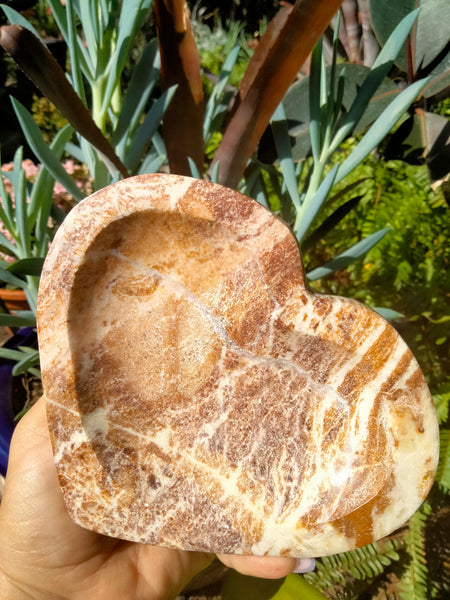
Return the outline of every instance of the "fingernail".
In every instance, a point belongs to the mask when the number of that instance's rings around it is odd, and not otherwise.
[[[296,564],[293,573],[305,573],[314,570],[315,566],[315,559],[313,558],[304,558],[296,560]]]

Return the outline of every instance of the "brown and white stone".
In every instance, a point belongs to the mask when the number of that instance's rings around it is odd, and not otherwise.
[[[49,424],[61,487],[71,517],[82,526],[109,536],[190,550],[310,557],[340,552],[372,542],[404,524],[421,503],[432,485],[438,458],[438,428],[432,401],[418,364],[395,330],[373,311],[352,300],[315,294],[306,287],[296,239],[281,221],[256,202],[236,192],[211,183],[170,175],[149,175],[127,179],[92,195],[73,209],[58,232],[46,260],[39,294],[38,329]]]

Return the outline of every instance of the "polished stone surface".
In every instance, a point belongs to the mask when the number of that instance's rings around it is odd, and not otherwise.
[[[433,482],[438,456],[438,428],[432,400],[417,362],[394,329],[376,313],[352,300],[315,294],[307,289],[296,241],[285,224],[256,202],[221,186],[178,176],[149,174],[122,181],[92,195],[73,209],[58,232],[45,264],[39,293],[38,328],[49,423],[60,482],[70,514],[82,526],[114,537],[191,550],[309,557],[334,553],[367,544],[401,526],[420,505]]]

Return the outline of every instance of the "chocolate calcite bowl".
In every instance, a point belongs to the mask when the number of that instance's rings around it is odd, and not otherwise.
[[[395,330],[377,314],[353,300],[315,294],[306,287],[297,243],[287,226],[257,202],[219,185],[173,175],[145,175],[124,180],[90,196],[73,209],[56,235],[43,269],[38,306],[38,329],[44,389],[57,472],[71,518],[84,527],[106,535],[156,545],[211,552],[304,557],[328,555],[370,543],[404,524],[425,498],[433,481],[438,458],[438,428],[432,401],[418,364]]]

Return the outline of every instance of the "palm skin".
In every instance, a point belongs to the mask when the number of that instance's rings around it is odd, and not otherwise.
[[[214,555],[162,548],[118,540],[91,532],[75,524],[68,515],[58,483],[47,426],[44,400],[40,399],[20,422],[15,431],[12,442],[4,495],[0,507],[0,585],[5,600],[172,600],[190,579],[213,560]],[[283,558],[230,556],[225,555],[219,557],[225,564],[245,574],[270,578],[284,577],[295,568],[295,559]]]

